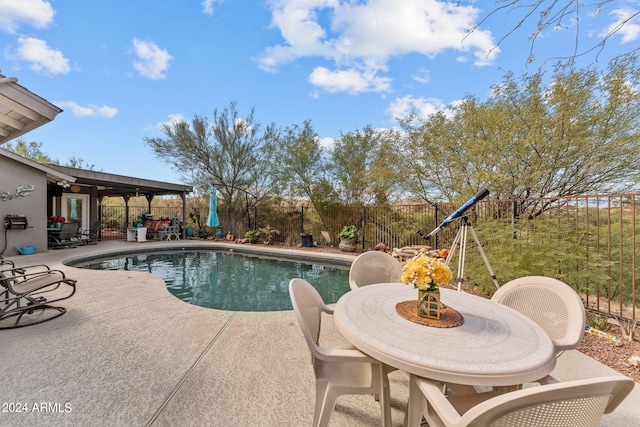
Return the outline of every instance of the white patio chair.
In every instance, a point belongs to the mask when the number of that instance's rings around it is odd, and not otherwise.
[[[324,348],[319,345],[322,313],[333,314],[333,309],[325,304],[319,294],[313,286],[304,280],[296,278],[291,280],[289,284],[289,291],[292,303],[298,322],[311,353],[316,380],[316,394],[313,427],[327,426],[338,396],[345,394],[379,394],[383,426],[391,426],[390,397],[388,379],[380,363],[361,352],[355,349],[333,348]]]
[[[402,273],[402,264],[392,256],[386,253],[378,251],[369,251],[361,254],[354,260],[350,268],[349,277],[350,288],[355,289],[359,287],[374,284],[388,282],[400,282]]]
[[[553,341],[558,357],[564,350],[573,349],[580,345],[583,339],[586,318],[584,305],[581,299],[573,289],[564,283],[556,279],[542,276],[528,276],[513,280],[500,287],[493,295],[492,300],[512,308],[516,310],[538,323],[547,333]]]
[[[634,387],[634,381],[627,377],[619,376],[586,379],[546,385],[514,391],[509,393],[491,392],[448,397],[443,394],[440,383],[411,375],[407,427],[420,426],[423,415],[431,427],[508,427],[512,426],[525,427],[597,427],[603,414],[612,412],[626,397]]]

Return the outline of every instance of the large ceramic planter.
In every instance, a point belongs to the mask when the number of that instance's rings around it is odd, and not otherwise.
[[[354,252],[357,246],[357,239],[346,239],[342,238],[340,241],[339,245],[339,249],[344,252]]]

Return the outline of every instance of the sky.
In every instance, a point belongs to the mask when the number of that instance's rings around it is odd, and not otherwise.
[[[159,126],[177,120],[191,121],[195,115],[209,117],[235,101],[242,118],[254,110],[254,119],[265,127],[272,123],[281,129],[309,120],[327,148],[341,135],[369,126],[382,129],[397,127],[398,119],[412,111],[424,116],[445,110],[469,94],[484,100],[508,70],[520,75],[541,70],[551,72],[556,57],[571,55],[575,47],[577,21],[573,16],[563,20],[564,27],[545,29],[536,39],[530,64],[531,36],[536,30],[539,11],[532,12],[535,19],[515,27],[526,8],[506,9],[490,14],[502,0],[463,0],[448,2],[433,0],[120,0],[0,0],[0,74],[18,78],[18,83],[64,110],[51,122],[21,137],[24,141],[41,143],[43,151],[64,165],[72,157],[81,159],[97,171],[181,184],[183,175],[155,156],[143,139],[165,137]],[[597,10],[582,11],[579,18],[579,50],[585,50],[597,44],[608,31],[640,9],[640,0],[616,0]],[[636,16],[608,40],[603,52],[594,51],[578,58],[578,65],[605,68],[610,57],[638,48],[640,19]]]

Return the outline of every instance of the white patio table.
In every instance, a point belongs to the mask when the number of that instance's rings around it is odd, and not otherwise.
[[[417,298],[417,290],[401,283],[387,283],[365,286],[348,292],[339,299],[335,307],[334,318],[339,331],[354,345],[363,352],[380,361],[397,368],[420,376],[449,383],[484,386],[509,386],[537,380],[546,376],[554,369],[556,361],[555,350],[552,341],[541,327],[531,320],[513,309],[478,296],[441,288],[441,302],[458,311],[465,318],[462,325],[450,328],[437,328],[414,323],[398,315],[395,308],[396,303]]]

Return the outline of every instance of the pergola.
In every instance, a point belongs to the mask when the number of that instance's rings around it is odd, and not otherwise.
[[[151,202],[155,196],[170,195],[179,195],[182,200],[182,216],[186,219],[186,196],[193,191],[192,186],[183,185],[107,173],[64,166],[49,164],[48,167],[76,178],[72,186],[64,183],[58,183],[57,188],[63,188],[63,192],[76,192],[90,195],[90,202],[91,208],[90,219],[92,223],[98,219],[98,206],[105,197],[123,197],[126,208],[126,220],[128,224],[129,216],[128,203],[131,197],[143,196],[147,199],[149,213],[151,209]]]

